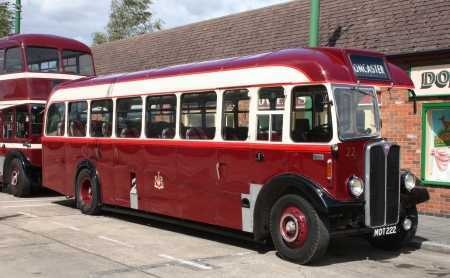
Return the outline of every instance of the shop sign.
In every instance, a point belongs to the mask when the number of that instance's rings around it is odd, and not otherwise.
[[[433,182],[446,184],[450,184],[450,104],[424,104],[423,127],[423,132],[422,163],[423,177],[426,182]]]
[[[423,67],[415,67],[411,69],[411,78],[415,85],[415,91],[417,96],[445,96],[450,95],[450,64],[448,65],[427,66]]]

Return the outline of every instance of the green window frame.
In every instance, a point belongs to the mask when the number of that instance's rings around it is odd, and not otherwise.
[[[421,156],[421,176],[422,184],[431,187],[450,187],[450,182],[434,181],[426,179],[427,159],[427,138],[428,132],[427,134],[428,127],[427,116],[429,111],[432,110],[442,109],[446,109],[450,110],[450,102],[443,103],[424,103],[422,106],[422,133]]]

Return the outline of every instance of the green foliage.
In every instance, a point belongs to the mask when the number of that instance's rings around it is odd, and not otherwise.
[[[93,38],[94,44],[100,44],[108,41],[112,41],[127,38],[157,30],[161,30],[162,26],[162,21],[158,19],[154,20],[150,7],[152,4],[152,0],[112,0],[111,7],[111,12],[109,22],[106,29],[106,33],[99,32],[93,33]]]
[[[11,9],[11,8],[10,4],[6,1],[2,1],[0,0],[0,37],[2,37],[6,36],[11,33],[13,26],[14,15]]]

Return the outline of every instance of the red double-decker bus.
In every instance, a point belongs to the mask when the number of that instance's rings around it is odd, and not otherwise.
[[[400,170],[400,147],[382,138],[379,106],[376,93],[383,88],[402,88],[410,91],[414,86],[406,73],[386,60],[382,54],[357,50],[318,48],[314,49],[294,49],[239,58],[186,65],[109,77],[103,77],[71,82],[61,86],[51,95],[46,113],[45,133],[43,137],[43,181],[46,186],[65,195],[75,197],[78,206],[84,214],[96,214],[103,208],[122,208],[129,213],[144,212],[153,217],[162,216],[243,231],[250,234],[258,241],[271,239],[282,257],[307,264],[323,255],[331,238],[342,235],[367,234],[374,245],[385,248],[398,248],[410,240],[415,233],[418,221],[416,204],[428,199],[427,191],[416,186],[416,179],[412,173]]]
[[[81,77],[94,75],[94,70],[90,48],[75,40],[49,35],[15,35],[0,39],[0,176],[2,183],[3,191],[9,192],[20,197],[26,196],[40,187],[41,179],[41,136],[43,117],[46,102],[53,88],[58,84],[65,81],[77,79]]]

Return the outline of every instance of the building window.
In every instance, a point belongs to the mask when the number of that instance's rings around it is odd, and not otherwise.
[[[292,107],[291,130],[291,137],[294,142],[328,142],[332,139],[331,116],[331,111],[327,95],[327,89],[323,86],[302,86],[294,88],[292,96]],[[349,105],[352,102],[348,102]]]
[[[249,109],[250,99],[249,95],[248,90],[244,89],[238,90],[230,90],[224,92],[223,101],[222,135],[224,140],[233,141],[244,141],[248,139],[249,125]]]
[[[422,124],[422,137],[422,179],[425,184],[441,185],[450,187],[450,126],[450,103],[423,103]]]
[[[83,101],[84,102],[79,102],[69,103],[69,123],[68,135],[71,137],[84,137],[86,136],[87,114],[88,106],[87,102]]]
[[[176,121],[176,117],[177,99],[175,95],[168,95],[166,96],[152,96],[147,98],[147,112],[146,135],[148,138],[163,139],[173,139],[175,136]]]
[[[111,137],[112,133],[113,104],[113,100],[96,100],[91,102],[91,115],[90,121],[91,137]]]
[[[29,47],[26,49],[27,57],[28,70],[34,72],[43,72],[47,73],[52,72],[59,72],[59,57],[58,50],[53,48],[33,47]]]
[[[181,117],[180,134],[183,139],[196,140],[209,140],[214,139],[216,130],[215,124],[217,104],[217,97],[215,92],[204,93],[184,94],[181,100]]]
[[[65,124],[65,104],[63,103],[54,103],[49,107],[48,111],[46,127],[46,134],[49,136],[64,136]]]
[[[117,121],[116,128],[116,136],[122,138],[139,138],[141,134],[142,124],[142,100],[139,96],[134,98],[121,99],[117,100],[117,112],[116,117]]]

